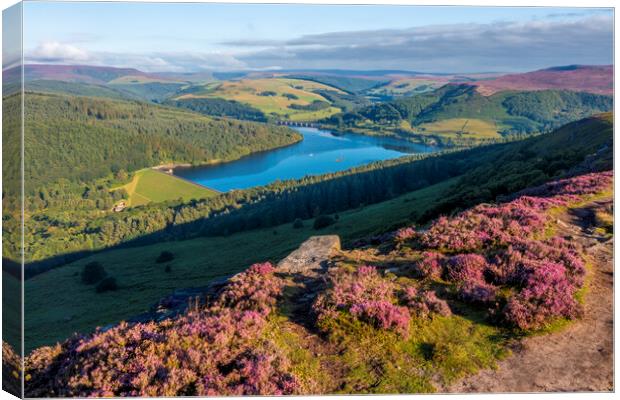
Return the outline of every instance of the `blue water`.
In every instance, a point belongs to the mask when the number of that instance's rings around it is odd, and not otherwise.
[[[268,184],[277,180],[297,179],[309,175],[316,175],[339,171],[381,160],[393,159],[409,154],[437,151],[436,147],[426,146],[392,138],[378,137],[350,134],[336,136],[327,131],[311,128],[295,128],[305,137],[302,141],[291,146],[254,154],[232,162],[200,167],[186,168],[175,168],[174,174],[199,184],[224,192],[235,189],[241,189]]]

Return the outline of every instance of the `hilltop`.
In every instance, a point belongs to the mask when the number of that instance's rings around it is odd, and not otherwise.
[[[559,89],[608,95],[613,94],[613,65],[607,65],[597,66],[579,65],[555,67],[526,73],[505,75],[492,79],[481,80],[473,83],[479,92],[487,96],[502,91],[525,90],[536,90]]]
[[[235,81],[215,82],[202,86],[193,86],[172,99],[180,102],[197,99],[222,99],[242,103],[259,110],[265,115],[273,118],[297,121],[312,121],[328,117],[341,110],[332,106],[330,101],[318,92],[325,91],[332,92],[336,95],[344,94],[340,89],[317,82],[308,80],[280,78],[270,79],[244,79]]]
[[[24,66],[24,78],[26,81],[43,80],[56,80],[70,82],[76,82],[94,84],[103,84],[115,81],[128,81],[133,79],[143,81],[159,81],[178,82],[178,79],[169,78],[145,72],[132,68],[120,68],[103,66],[81,65],[59,65],[37,64],[28,64]],[[21,72],[21,67],[16,67],[3,72],[3,75],[7,81],[19,79]]]

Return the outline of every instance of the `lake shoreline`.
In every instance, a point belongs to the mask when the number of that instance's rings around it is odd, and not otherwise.
[[[213,162],[201,165],[174,165],[169,164],[164,166],[173,174],[208,188],[223,192],[246,189],[270,184],[276,181],[283,181],[293,179],[301,179],[306,176],[327,174],[347,170],[378,161],[397,158],[407,155],[440,151],[440,147],[421,144],[393,137],[363,135],[356,133],[344,133],[316,128],[299,127],[294,129],[301,134],[302,140],[285,146],[249,154],[230,162]]]
[[[156,170],[173,170],[173,172],[177,169],[184,169],[201,168],[220,165],[238,161],[251,156],[259,154],[273,151],[296,145],[303,141],[303,135],[300,134],[301,138],[293,142],[273,147],[268,149],[260,150],[248,153],[235,158],[225,159],[214,159],[196,164],[182,162],[178,163],[172,162],[158,165],[149,168]]]

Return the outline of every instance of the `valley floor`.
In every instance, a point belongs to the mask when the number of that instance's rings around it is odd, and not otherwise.
[[[530,392],[585,391],[613,391],[613,238],[605,240],[590,230],[590,220],[595,209],[611,199],[592,203],[561,216],[557,222],[559,234],[571,237],[582,245],[590,259],[590,273],[585,300],[585,310],[584,317],[558,332],[525,338],[513,345],[513,355],[498,363],[497,370],[486,370],[443,388],[441,391],[458,393],[467,392]]]

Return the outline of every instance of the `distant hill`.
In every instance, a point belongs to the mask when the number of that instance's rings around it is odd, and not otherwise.
[[[389,83],[385,80],[369,79],[353,77],[333,75],[323,75],[301,74],[294,74],[286,76],[288,78],[306,80],[317,82],[343,90],[350,93],[356,93]]]
[[[24,77],[26,81],[33,80],[57,80],[69,82],[77,82],[95,84],[103,84],[125,77],[134,77],[134,81],[174,81],[177,79],[163,77],[153,74],[148,73],[132,68],[120,68],[101,66],[77,65],[45,65],[32,64],[24,66]],[[19,68],[17,67],[9,71],[9,77],[19,73]]]
[[[532,90],[561,89],[609,95],[613,94],[613,65],[594,66],[580,65],[571,65],[569,66],[554,67],[526,73],[505,75],[491,80],[480,80],[475,83],[479,92],[487,96],[501,91],[512,90]]]
[[[189,80],[187,76],[163,73],[159,74],[148,73],[132,68],[123,68],[71,65],[26,65],[24,72],[26,90],[41,92],[103,97],[118,99],[138,99],[156,102],[160,102],[174,95],[188,84]],[[18,67],[3,71],[3,95],[6,96],[18,91],[21,84],[21,70]]]
[[[203,85],[190,86],[180,91],[171,100],[175,101],[173,105],[194,109],[200,112],[208,112],[207,107],[204,103],[199,107],[195,104],[181,104],[198,99],[222,99],[228,101],[228,109],[233,105],[232,101],[246,105],[252,109],[258,110],[269,118],[294,121],[314,121],[328,117],[341,111],[335,104],[336,100],[330,101],[326,96],[332,94],[340,98],[344,97],[348,94],[336,87],[314,81],[298,79],[275,78],[245,79],[240,80],[213,82]],[[231,115],[215,112],[214,115]],[[242,114],[249,114],[247,110]]]
[[[30,80],[25,83],[25,90],[42,93],[52,93],[94,97],[100,97],[112,99],[131,100],[138,100],[140,97],[129,92],[124,91],[119,88],[109,85],[74,82],[69,82],[57,80]]]
[[[611,110],[613,106],[612,96],[564,90],[503,91],[485,97],[472,84],[448,84],[436,90],[409,97],[401,97],[389,102],[377,103],[351,112],[338,114],[323,121],[330,127],[341,130],[351,130],[369,134],[390,134],[409,137],[414,140],[438,142],[445,145],[456,144],[472,145],[481,140],[497,139],[510,134],[527,134],[546,131],[590,115]]]

